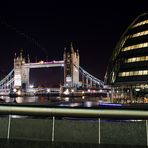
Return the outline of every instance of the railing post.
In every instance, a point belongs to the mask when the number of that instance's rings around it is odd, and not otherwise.
[[[145,123],[146,125],[146,146],[148,146],[148,121],[147,119]]]
[[[99,119],[99,141],[98,141],[100,145],[100,117]]]
[[[10,137],[10,133],[11,123],[11,115],[9,115],[8,123],[7,134],[7,139],[11,138]]]
[[[55,130],[54,127],[55,129],[55,117],[53,116],[52,122],[53,120],[52,124],[53,122],[52,127],[52,142],[54,142],[54,140],[55,132],[54,134]]]

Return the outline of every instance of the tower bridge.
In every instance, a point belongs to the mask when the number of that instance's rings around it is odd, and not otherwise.
[[[29,59],[27,63],[21,52],[19,56],[15,56],[14,61],[14,67],[9,74],[0,81],[0,94],[8,94],[12,91],[10,90],[18,91],[18,94],[22,92],[26,92],[28,91],[30,87],[29,78],[30,69],[35,68],[45,68],[60,67],[64,67],[64,81],[63,88],[76,88],[74,89],[83,88],[81,89],[90,88],[88,89],[95,88],[100,89],[104,88],[104,82],[98,79],[90,74],[86,71],[79,65],[79,61],[80,59],[78,49],[76,52],[74,49],[72,45],[72,43],[70,49],[68,52],[65,48],[63,56],[63,60],[59,61],[53,61],[47,62],[42,61],[33,63],[31,63]],[[35,89],[33,90],[37,90],[39,89]],[[81,78],[81,82],[80,80]]]

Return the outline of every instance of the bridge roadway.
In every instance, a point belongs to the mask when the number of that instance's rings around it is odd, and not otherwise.
[[[14,93],[16,92],[10,93],[10,89],[0,89],[0,96],[12,96],[10,97],[19,96],[39,96],[37,95],[42,96],[54,96],[71,97],[84,97],[82,96],[89,97],[95,97],[108,98],[109,100],[109,90],[104,89],[100,90],[83,90],[71,91],[73,90],[69,91],[65,90],[65,91],[61,93],[60,90],[60,88],[28,88],[26,92],[22,92],[21,94]]]
[[[31,63],[26,63],[23,65],[25,69],[26,68],[38,68],[51,67],[63,67],[64,65],[64,61],[53,61],[49,62],[39,61],[41,62]]]

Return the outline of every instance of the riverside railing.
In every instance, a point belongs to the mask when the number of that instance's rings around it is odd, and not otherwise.
[[[107,144],[112,144],[135,145],[141,145],[148,146],[148,121],[147,123],[148,115],[148,110],[130,109],[106,109],[108,108],[103,109],[99,109],[95,108],[96,109],[86,108],[70,108],[64,107],[60,108],[45,106],[41,107],[41,106],[12,105],[0,105],[0,112],[1,116],[0,125],[0,138],[7,139],[22,139],[39,140],[43,140],[55,142],[65,142],[84,143]],[[8,116],[2,116],[4,115],[10,115]]]
[[[114,109],[110,109],[104,108],[106,109],[101,109],[79,108],[57,107],[49,107],[41,106],[43,107],[33,106],[27,106],[11,105],[0,105],[0,114],[11,115],[19,115],[38,116],[55,116],[66,117],[64,116],[71,117],[78,117],[101,118],[112,118],[129,119],[148,119],[148,111],[144,110],[139,110],[133,109],[135,110],[127,109],[119,109],[112,108]]]

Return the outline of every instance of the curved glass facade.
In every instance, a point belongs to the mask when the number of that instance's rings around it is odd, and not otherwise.
[[[129,26],[123,34],[120,39],[116,46],[110,59],[109,63],[105,77],[105,84],[113,86],[112,87],[112,101],[114,102],[133,103],[137,102],[148,103],[148,13],[144,13],[144,14],[139,15]]]
[[[120,85],[118,86],[125,85],[133,86],[135,85],[148,84],[148,13],[144,13],[144,14],[139,15],[129,26],[123,34],[120,39],[116,46],[110,59],[108,67],[105,78],[105,83],[111,85]]]

